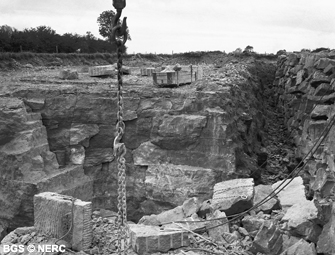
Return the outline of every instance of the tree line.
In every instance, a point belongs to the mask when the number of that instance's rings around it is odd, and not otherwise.
[[[109,42],[95,37],[91,32],[86,32],[86,35],[81,35],[69,33],[66,33],[62,35],[57,34],[51,27],[45,26],[39,26],[35,28],[31,28],[20,31],[7,25],[2,25],[0,28],[0,52],[15,52],[26,51],[40,53],[66,53],[81,52],[86,53],[107,52],[111,52],[115,50],[115,46]]]
[[[106,39],[104,40],[96,38],[90,31],[86,32],[86,35],[81,35],[69,33],[66,33],[62,35],[57,34],[55,30],[48,26],[39,26],[35,28],[31,28],[20,31],[15,28],[5,25],[0,26],[0,52],[19,52],[26,51],[40,53],[71,53],[75,52],[92,53],[101,52],[99,53],[114,52],[116,49],[116,45],[111,42],[110,33],[111,35],[111,26],[115,13],[112,9],[101,13],[97,19],[100,35]],[[127,28],[128,40],[131,40],[128,29]],[[126,47],[122,47],[123,51],[126,52]],[[122,24],[119,21],[118,24]]]

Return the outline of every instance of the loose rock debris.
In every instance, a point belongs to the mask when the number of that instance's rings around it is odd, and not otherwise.
[[[280,196],[278,202],[276,197],[272,198],[279,203],[283,202],[285,206],[280,210],[265,208],[251,211],[240,219],[227,223],[227,219],[233,214],[230,208],[237,204],[246,203],[244,210],[251,207],[250,201],[258,202],[254,198],[261,189],[272,190],[270,185],[258,187],[246,179],[238,179],[226,181],[216,185],[220,186],[233,187],[245,182],[249,184],[239,188],[251,193],[251,201],[234,199],[230,196],[215,197],[215,207],[221,210],[214,210],[211,201],[204,201],[203,204],[210,204],[211,209],[201,218],[198,214],[203,207],[197,198],[191,198],[184,202],[182,206],[163,212],[157,215],[144,216],[138,224],[129,222],[131,249],[130,254],[144,254],[148,253],[161,254],[273,254],[297,254],[291,252],[299,249],[309,252],[305,254],[314,254],[316,238],[320,233],[320,229],[315,221],[317,210],[312,201],[306,200],[304,193],[295,191],[303,189],[301,177],[297,177],[283,190],[284,194],[295,193],[296,202],[291,204],[287,203],[284,197]],[[70,250],[69,253],[84,254],[117,254],[117,231],[116,222],[117,214],[111,211],[103,210],[92,212],[93,237],[91,246],[79,252]],[[13,231],[2,240],[0,248],[6,244],[16,245],[21,244],[26,246],[30,244],[52,243],[57,244],[61,241],[71,250],[71,242],[62,241],[42,233],[34,227],[20,228]],[[217,228],[206,229],[220,224]],[[5,254],[2,247],[0,254]],[[224,206],[231,203],[230,207]]]

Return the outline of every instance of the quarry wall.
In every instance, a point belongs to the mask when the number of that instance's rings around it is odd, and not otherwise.
[[[317,150],[313,150],[313,156],[309,157],[305,160],[307,164],[304,173],[305,181],[316,201],[320,206],[320,216],[326,223],[330,216],[332,200],[334,196],[335,178],[335,166],[334,162],[335,156],[335,127],[331,126],[335,112],[334,104],[335,100],[335,51],[326,52],[312,53],[307,52],[293,53],[280,56],[277,65],[276,77],[274,83],[278,104],[284,114],[287,126],[292,134],[296,147],[296,157],[301,159],[311,151],[320,138],[325,136],[324,130],[329,129],[329,133],[321,143]],[[326,216],[321,213],[328,210]]]
[[[223,76],[220,71],[195,85],[192,89],[148,88],[139,85],[125,86],[124,98],[125,102],[124,120],[126,125],[126,131],[123,140],[127,148],[126,160],[127,164],[127,195],[128,217],[136,221],[145,214],[159,213],[179,205],[188,198],[195,196],[203,200],[211,197],[214,184],[223,180],[239,177],[248,177],[257,167],[256,153],[260,151],[261,130],[264,123],[262,108],[261,88],[257,77],[249,73],[245,65],[232,64],[226,68],[234,70]],[[2,226],[11,229],[20,226],[31,225],[33,221],[33,194],[45,191],[57,192],[93,202],[93,207],[116,210],[117,200],[117,171],[113,153],[113,144],[116,120],[117,102],[116,88],[105,83],[92,83],[72,84],[64,82],[51,83],[35,80],[31,83],[23,82],[9,84],[1,94],[0,120],[1,133],[6,135],[1,137],[0,152],[0,174],[2,183],[0,201],[0,217]]]

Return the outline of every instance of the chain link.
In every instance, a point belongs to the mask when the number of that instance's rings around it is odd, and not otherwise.
[[[121,15],[122,8],[117,8],[117,13],[113,22],[112,41],[116,43],[117,49],[117,68],[118,88],[117,95],[118,105],[116,131],[114,142],[113,144],[114,154],[117,160],[118,178],[118,209],[117,226],[118,230],[117,239],[117,251],[119,255],[128,253],[129,245],[129,227],[127,223],[127,215],[126,192],[126,162],[125,158],[126,150],[125,144],[120,142],[124,134],[125,130],[125,124],[123,121],[123,111],[124,105],[122,89],[123,88],[122,73],[122,53],[123,47],[127,37],[126,33],[126,29],[125,18],[123,25],[124,29],[121,31],[121,26],[117,25],[117,23]],[[124,40],[121,42],[120,38],[116,38],[116,31],[119,37],[123,33]]]

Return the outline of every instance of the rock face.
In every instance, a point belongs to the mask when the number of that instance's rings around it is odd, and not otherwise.
[[[0,213],[0,224],[6,226],[10,229],[24,225],[31,225],[33,221],[33,196],[37,193],[50,189],[62,193],[70,193],[82,198],[86,198],[92,196],[92,184],[91,179],[84,175],[82,166],[73,169],[69,168],[60,169],[55,154],[50,151],[47,136],[47,131],[42,122],[40,113],[28,112],[23,101],[13,98],[0,98],[0,134],[2,135],[0,139],[0,177],[0,206],[2,209]]]
[[[294,141],[297,147],[296,152],[296,156],[301,158],[311,151],[313,155],[305,160],[306,164],[305,170],[303,175],[304,181],[309,189],[310,193],[314,194],[314,202],[319,205],[318,221],[323,225],[323,230],[318,242],[317,249],[319,253],[328,254],[334,254],[334,248],[330,241],[332,237],[332,221],[333,213],[327,206],[323,206],[329,201],[333,201],[335,182],[334,174],[335,170],[335,165],[334,126],[330,126],[334,119],[335,85],[335,70],[334,51],[322,51],[317,53],[301,52],[303,53],[292,53],[280,56],[277,63],[277,70],[274,85],[277,94],[278,104],[282,109],[285,114],[285,120],[289,129],[293,135]],[[310,224],[309,228],[303,227],[300,229],[303,233],[305,229],[313,230],[308,234],[306,233],[302,234],[306,240],[311,233],[314,237],[316,235],[311,232],[318,232],[311,221],[307,219],[310,216],[303,214],[312,209],[315,218],[315,208],[310,204],[306,203],[300,208],[293,208],[288,210],[288,214],[292,210],[296,210],[298,219],[300,214],[301,217],[298,221],[303,225]],[[320,136],[324,138],[318,147],[313,146],[320,140]]]
[[[127,148],[126,160],[127,168],[127,191],[129,219],[138,220],[145,214],[158,214],[165,210],[180,206],[187,199],[195,196],[201,199],[208,199],[212,196],[214,184],[240,175],[247,176],[251,171],[254,160],[239,159],[240,154],[250,158],[260,145],[257,137],[262,136],[259,132],[263,124],[259,94],[259,85],[244,76],[251,77],[246,67],[239,64],[232,64],[228,67],[243,71],[243,77],[236,72],[218,86],[215,81],[205,82],[200,81],[188,88],[181,87],[176,89],[145,87],[141,84],[124,86],[124,116],[126,131],[122,140]],[[43,191],[50,191],[81,195],[80,199],[92,201],[93,208],[117,209],[117,168],[113,153],[114,134],[117,117],[117,93],[115,87],[101,81],[92,83],[81,81],[59,81],[48,84],[37,79],[31,84],[19,82],[0,90],[2,96],[21,98],[20,107],[9,113],[1,109],[0,118],[5,124],[0,124],[0,169],[4,184],[0,186],[1,192],[6,195],[0,203],[5,204],[10,212],[0,212],[0,218],[13,219],[10,215],[21,206],[26,208],[24,215],[29,214],[25,223],[32,219],[32,204],[22,205],[21,201],[31,201],[34,194]],[[17,197],[14,189],[19,189],[21,198],[12,202],[11,197]],[[65,182],[64,186],[53,184],[50,180]],[[21,134],[27,130],[36,130]],[[20,146],[15,142],[20,140]],[[18,156],[24,150],[24,154]]]

